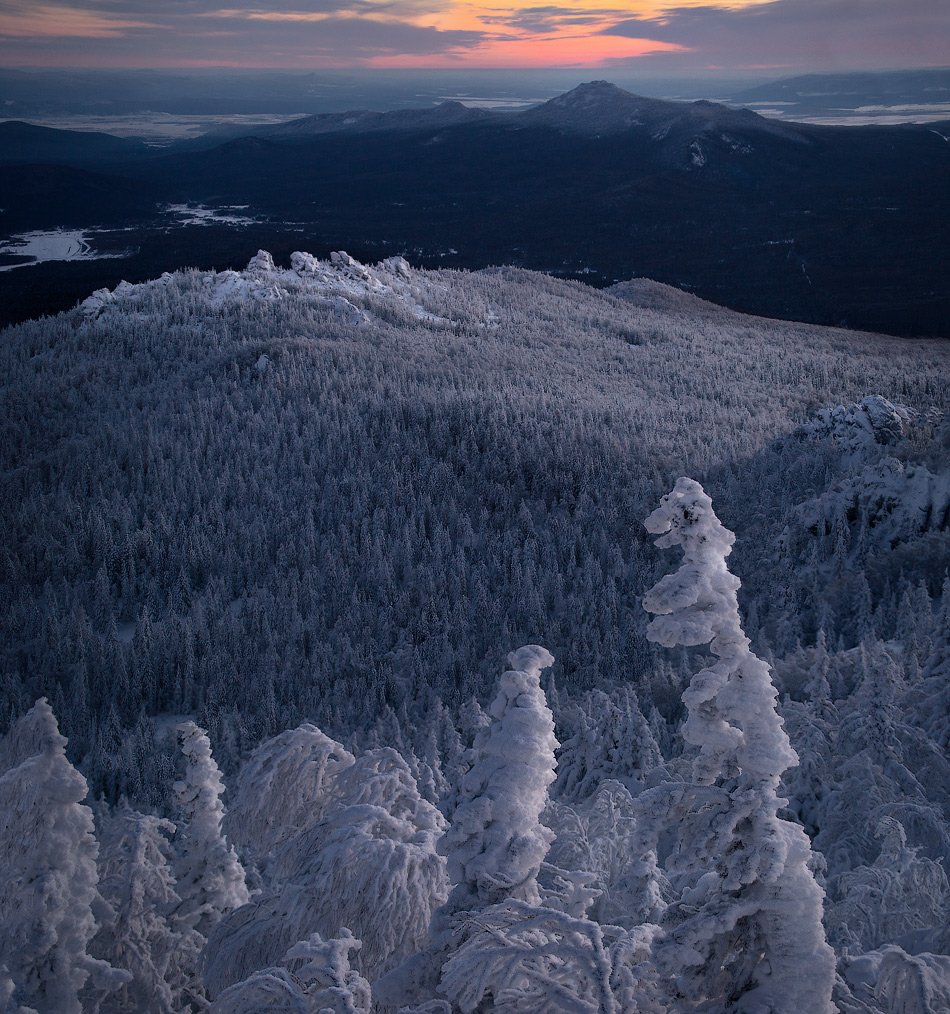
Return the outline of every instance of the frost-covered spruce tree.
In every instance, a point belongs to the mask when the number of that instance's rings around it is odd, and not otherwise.
[[[932,645],[923,670],[923,683],[915,690],[911,703],[913,719],[922,727],[941,749],[950,753],[950,577],[946,577],[942,585],[941,606],[935,621]]]
[[[10,732],[17,743],[37,750],[0,775],[0,970],[6,969],[6,987],[0,975],[0,994],[13,991],[9,1006],[67,1014],[80,1014],[79,992],[85,987],[100,998],[127,979],[128,975],[89,955],[87,947],[98,929],[94,909],[104,907],[97,889],[97,845],[91,810],[81,802],[87,794],[87,782],[68,760],[65,753],[66,739],[60,735],[52,710],[46,700],[41,698]]]
[[[631,929],[646,923],[655,924],[665,906],[664,896],[669,894],[669,887],[657,864],[657,855],[650,840],[644,849],[638,849],[639,839],[633,799],[625,785],[606,778],[590,798],[573,806],[552,801],[545,814],[545,822],[555,830],[556,836],[544,870],[586,871],[592,875],[597,897],[592,899],[590,917],[601,923]]]
[[[699,752],[693,767],[694,801],[680,821],[677,866],[689,875],[679,897],[666,911],[662,923],[666,931],[655,952],[660,969],[673,976],[674,1009],[765,1014],[830,1014],[836,962],[821,925],[823,893],[808,867],[810,843],[802,828],[777,817],[784,800],[776,794],[783,771],[797,761],[777,712],[769,665],[752,653],[740,623],[737,598],[739,580],[727,570],[726,561],[736,537],[721,525],[701,484],[682,477],[644,524],[661,548],[680,546],[684,557],[678,571],[661,579],[646,595],[643,606],[654,615],[646,635],[666,647],[708,644],[715,660],[695,675],[682,697],[689,713],[681,733]]]
[[[592,797],[601,781],[612,779],[619,781],[634,793],[642,788],[646,774],[662,763],[661,753],[651,730],[640,709],[636,694],[631,687],[623,687],[612,695],[596,690],[590,692],[581,706],[571,706],[567,720],[573,734],[562,746],[558,760],[558,777],[551,794],[568,804]]]
[[[919,855],[919,849],[908,847],[905,829],[897,819],[885,815],[878,824],[875,836],[882,841],[880,853],[872,864],[866,864],[837,876],[834,891],[842,900],[830,907],[826,919],[829,935],[839,949],[846,947],[852,954],[872,950],[914,931],[938,931],[948,925],[946,902],[950,891],[946,874],[938,862]]]
[[[548,788],[555,778],[555,749],[554,723],[539,682],[540,672],[555,661],[548,651],[538,645],[528,645],[508,654],[510,669],[500,677],[498,692],[489,709],[491,724],[479,733],[474,744],[476,763],[463,777],[462,796],[449,829],[439,845],[439,852],[446,856],[452,890],[445,905],[434,917],[435,924],[457,912],[484,908],[510,898],[534,904],[540,903],[536,877],[554,836],[552,831],[540,823],[539,817],[547,802]]]
[[[221,916],[242,906],[249,898],[244,871],[237,856],[222,833],[223,805],[221,799],[224,789],[219,769],[212,756],[210,742],[204,731],[189,720],[178,727],[186,767],[183,779],[174,784],[176,803],[186,818],[176,843],[178,856],[173,869],[182,906],[176,914],[204,936]]]
[[[248,856],[260,863],[296,834],[320,820],[330,803],[336,775],[354,764],[355,756],[312,724],[305,723],[294,729],[285,731],[259,745],[241,768],[231,788],[230,803],[223,825],[229,841],[236,845],[246,860]]]
[[[444,964],[465,938],[463,927],[477,913],[510,900],[533,906],[541,905],[537,876],[555,834],[539,822],[555,775],[555,749],[554,722],[538,680],[543,669],[553,664],[553,656],[541,646],[529,645],[508,654],[510,669],[500,676],[498,692],[489,709],[490,723],[477,734],[473,747],[473,767],[465,773],[450,828],[438,844],[438,851],[446,857],[451,889],[448,900],[432,916],[427,947],[377,983],[378,1000],[386,1004],[423,1002],[435,996]]]
[[[171,871],[172,848],[169,839],[176,825],[160,817],[136,812],[124,800],[112,814],[104,806],[97,816],[100,841],[99,869],[101,894],[113,911],[90,944],[90,952],[130,972],[132,979],[108,999],[104,1011],[137,1014],[167,1014],[184,1009],[195,995],[197,958],[204,940],[196,930],[187,928],[173,913],[181,906]]]
[[[212,997],[261,969],[277,964],[292,945],[318,931],[324,939],[339,936],[347,928],[363,941],[354,963],[367,978],[374,980],[419,950],[425,942],[433,911],[446,900],[448,890],[444,860],[434,849],[447,824],[437,809],[421,797],[407,763],[393,748],[382,748],[366,752],[354,762],[337,770],[324,786],[327,797],[321,818],[292,836],[268,862],[263,891],[246,905],[222,919],[211,932],[202,957],[202,977]]]

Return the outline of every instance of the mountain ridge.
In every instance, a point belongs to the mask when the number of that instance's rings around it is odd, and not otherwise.
[[[110,250],[138,249],[121,270],[137,281],[181,264],[238,268],[261,246],[285,257],[302,245],[322,255],[344,246],[363,259],[402,253],[429,267],[479,268],[491,264],[509,264],[608,285],[635,276],[651,277],[739,311],[913,336],[950,334],[950,298],[944,281],[950,258],[950,146],[937,124],[848,128],[785,123],[706,101],[676,103],[644,98],[603,81],[589,82],[522,113],[485,112],[456,103],[393,113],[332,114],[297,121],[282,134],[248,135],[202,151],[171,151],[99,164],[101,195],[141,188],[141,221],[132,224],[98,196],[70,186],[71,169],[62,168],[55,204],[63,224],[94,227]],[[31,166],[7,166],[3,173],[8,191],[20,195],[0,219],[10,233],[50,227],[49,187]],[[120,266],[103,262],[84,266],[81,283],[115,286]],[[168,208],[201,207],[203,229],[169,229]],[[17,286],[27,276],[11,271],[0,278],[0,295],[23,316]],[[39,266],[16,270],[69,279],[79,268]],[[242,207],[241,223],[225,224],[226,208]],[[55,309],[68,305],[82,291],[77,283]]]
[[[97,131],[78,131],[47,127],[20,120],[0,121],[0,164],[25,163],[98,163],[115,158],[121,159],[144,155],[148,150],[140,141]]]
[[[280,140],[298,139],[337,131],[355,133],[438,128],[477,123],[485,123],[517,129],[542,126],[585,135],[623,132],[636,127],[669,131],[675,123],[705,131],[740,127],[767,130],[784,137],[799,137],[796,132],[749,110],[736,110],[724,104],[703,100],[690,102],[650,98],[627,91],[606,80],[595,80],[582,83],[569,91],[523,110],[505,112],[488,110],[451,100],[429,107],[378,112],[362,109],[339,113],[315,114],[255,132],[257,136]]]

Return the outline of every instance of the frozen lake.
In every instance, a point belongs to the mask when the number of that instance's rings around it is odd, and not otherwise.
[[[8,271],[49,261],[72,261],[122,258],[128,255],[127,251],[103,253],[95,251],[90,242],[91,230],[62,230],[38,231],[14,235],[7,241],[0,243],[0,254],[22,256],[30,259],[17,264],[0,265],[0,271]]]
[[[0,272],[52,261],[66,261],[120,259],[132,254],[135,250],[97,251],[94,246],[96,233],[107,230],[88,229],[82,230],[58,229],[15,234],[5,241],[0,241],[0,255],[22,256],[26,259],[19,263],[0,265]],[[201,205],[173,204],[162,209],[171,220],[169,224],[177,228],[214,225],[242,226],[254,223],[254,219],[240,213],[247,210],[247,206],[228,206],[221,208],[211,208]]]
[[[177,225],[182,226],[205,226],[214,224],[239,225],[254,224],[255,218],[236,213],[248,210],[249,205],[227,206],[216,208],[211,208],[201,205],[177,204],[171,204],[164,207],[164,213],[173,216]]]

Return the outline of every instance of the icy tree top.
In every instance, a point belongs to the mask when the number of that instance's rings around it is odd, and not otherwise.
[[[685,554],[680,568],[657,583],[643,599],[644,608],[655,615],[647,630],[648,639],[667,647],[678,645],[694,646],[725,637],[730,642],[740,639],[748,644],[740,628],[736,593],[740,585],[739,579],[727,570],[725,559],[731,553],[735,535],[722,525],[712,508],[712,502],[699,483],[683,476],[677,480],[673,490],[662,498],[660,506],[643,522],[647,530],[660,536],[654,543],[661,548],[680,546]]]
[[[687,741],[702,748],[693,774],[700,783],[709,784],[720,776],[733,777],[741,770],[746,781],[767,783],[773,793],[784,770],[798,762],[775,708],[776,694],[768,665],[752,653],[741,625],[737,596],[740,580],[728,571],[726,561],[736,537],[722,525],[712,508],[712,501],[697,481],[683,476],[644,523],[648,530],[660,536],[655,543],[662,548],[680,546],[685,554],[678,570],[660,580],[643,599],[644,609],[655,614],[646,631],[649,639],[670,648],[676,645],[693,646],[711,642],[710,651],[720,660],[697,673],[682,698],[690,713],[682,732]]]
[[[217,837],[220,833],[224,808],[220,798],[225,789],[218,766],[212,756],[210,741],[204,731],[193,722],[187,721],[178,726],[182,752],[186,759],[186,773],[184,779],[173,784],[178,805],[192,820],[201,824],[203,829],[202,837]]]
[[[682,477],[645,523],[661,547],[681,546],[684,556],[678,571],[661,579],[644,598],[645,609],[657,614],[648,627],[649,638],[666,646],[710,644],[714,660],[694,675],[682,698],[689,712],[681,734],[700,751],[694,763],[693,781],[701,786],[717,786],[719,803],[688,809],[680,816],[676,866],[700,875],[663,914],[667,933],[658,955],[659,964],[677,974],[677,988],[692,1001],[720,995],[722,1012],[751,1012],[831,1014],[835,963],[821,926],[822,893],[808,867],[811,846],[802,828],[777,816],[785,802],[777,793],[782,772],[797,761],[776,709],[776,693],[769,666],[752,652],[741,627],[736,593],[741,582],[725,567],[735,536],[721,525],[700,483]]]
[[[40,698],[24,717],[13,724],[6,736],[0,739],[0,773],[17,766],[28,758],[49,750],[64,751],[67,741],[59,732],[55,717],[46,698]],[[84,791],[79,799],[85,796]]]
[[[182,903],[178,912],[205,936],[220,916],[245,904],[249,898],[244,871],[234,851],[228,844],[222,832],[224,809],[221,799],[224,789],[220,771],[212,755],[210,742],[205,732],[190,720],[177,727],[186,761],[185,777],[173,785],[178,806],[188,817],[179,839],[180,855],[174,870]]]
[[[454,813],[452,826],[438,848],[447,856],[450,879],[455,886],[447,906],[453,911],[482,908],[510,897],[538,904],[536,876],[550,844],[552,833],[538,821],[547,799],[548,787],[554,779],[556,741],[553,719],[539,682],[540,672],[555,661],[549,652],[538,645],[528,645],[508,654],[511,669],[500,676],[498,692],[489,709],[491,724],[479,733],[474,744],[475,764],[462,781],[462,800]]]

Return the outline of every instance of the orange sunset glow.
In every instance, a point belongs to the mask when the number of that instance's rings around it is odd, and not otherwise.
[[[621,17],[651,17],[658,13],[656,6],[649,3],[625,5],[618,9],[605,10],[603,5],[583,1],[576,5],[537,3],[518,8],[481,6],[469,3],[456,3],[437,13],[419,18],[417,24],[443,31],[477,32],[484,34],[484,41],[473,47],[449,51],[429,66],[454,67],[461,62],[470,67],[496,67],[597,66],[607,60],[638,57],[646,53],[682,51],[684,47],[670,43],[601,34]],[[406,56],[378,56],[367,61],[372,67],[413,67],[413,58]],[[530,23],[531,27],[521,27],[518,21]]]
[[[647,52],[678,51],[681,47],[642,40],[565,36],[560,38],[539,40],[514,38],[487,41],[472,52],[455,54],[450,52],[437,59],[425,62],[428,67],[453,68],[464,62],[464,66],[475,68],[507,68],[515,66],[533,68],[575,66],[594,68],[607,60],[640,56]],[[366,66],[391,69],[400,68],[410,69],[417,65],[417,60],[410,56],[379,56],[364,61]]]
[[[481,3],[465,0],[260,0],[252,6],[224,6],[211,0],[188,0],[163,6],[146,0],[0,0],[0,66],[323,68],[592,68],[622,64],[630,67],[692,70],[828,66],[931,66],[946,63],[946,0],[883,0],[862,4],[831,0],[644,0],[615,4],[597,0],[527,0],[521,5]]]

